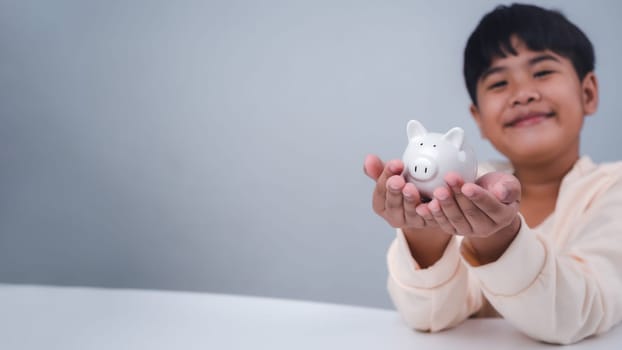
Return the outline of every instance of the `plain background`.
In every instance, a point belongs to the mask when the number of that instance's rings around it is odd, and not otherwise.
[[[463,126],[480,159],[500,159],[499,155],[481,138],[468,112],[469,103],[461,74],[463,43],[483,14],[493,9],[497,1],[329,0],[274,1],[22,0],[0,0],[0,282],[178,290],[255,295],[387,307],[385,251],[396,233],[370,210],[373,182],[361,173],[364,156],[372,152],[386,159],[400,157],[406,145],[405,122],[418,118],[433,132]],[[619,160],[620,107],[617,97],[622,76],[619,59],[622,55],[622,4],[618,1],[536,1],[561,10],[589,35],[596,48],[602,100],[597,116],[587,119],[582,151],[597,161]]]

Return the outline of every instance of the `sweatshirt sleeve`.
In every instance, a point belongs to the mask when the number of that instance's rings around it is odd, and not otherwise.
[[[585,199],[579,196],[591,196],[587,191],[578,191],[576,197],[565,198],[566,203],[557,202],[562,215],[553,226],[552,232],[534,232],[523,221],[519,233],[503,255],[494,263],[478,266],[477,258],[466,244],[462,244],[461,251],[464,263],[479,280],[484,295],[501,315],[524,333],[536,339],[553,343],[569,344],[589,336],[605,332],[622,319],[622,217],[622,187],[619,182],[594,198],[580,214],[569,210],[564,213],[564,206],[570,201],[578,202]]]
[[[452,327],[460,323],[480,308],[482,304],[482,296],[478,282],[468,271],[461,260],[459,252],[459,239],[453,236],[442,257],[433,265],[422,270],[410,253],[406,239],[402,231],[398,229],[396,238],[391,245],[387,256],[389,273],[388,282],[389,295],[401,316],[408,326],[414,329],[433,332]]]

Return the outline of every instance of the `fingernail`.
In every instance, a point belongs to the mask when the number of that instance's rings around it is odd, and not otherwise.
[[[399,191],[400,189],[399,187],[394,184],[392,184],[388,183],[388,186],[391,191]]]
[[[463,187],[461,190],[464,195],[468,197],[472,197],[474,195],[474,191],[473,188],[469,187]]]
[[[507,198],[508,194],[508,192],[506,188],[504,187],[503,186],[499,192],[500,198],[502,200],[503,200]]]
[[[390,163],[389,165],[389,169],[390,171],[395,173],[397,170],[397,165],[393,163]]]
[[[454,187],[457,186],[457,180],[453,178],[448,179],[450,180],[446,180],[446,182],[450,187]]]
[[[424,217],[426,215],[425,210],[418,207],[416,207],[415,210],[416,213],[420,216]]]

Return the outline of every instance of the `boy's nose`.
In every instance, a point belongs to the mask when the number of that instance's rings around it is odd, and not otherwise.
[[[525,105],[535,101],[539,101],[541,97],[538,91],[534,89],[519,89],[516,93],[510,100],[510,105],[513,107],[519,105]]]

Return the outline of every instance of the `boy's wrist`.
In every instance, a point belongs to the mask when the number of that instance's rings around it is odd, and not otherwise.
[[[437,262],[443,255],[453,235],[445,233],[442,229],[436,227],[434,228],[425,228],[421,229],[405,228],[401,228],[405,238],[412,256],[421,268],[426,268]]]
[[[493,234],[487,237],[465,237],[463,243],[471,252],[479,265],[491,263],[499,259],[511,244],[521,228],[521,219],[517,214],[510,224]]]

